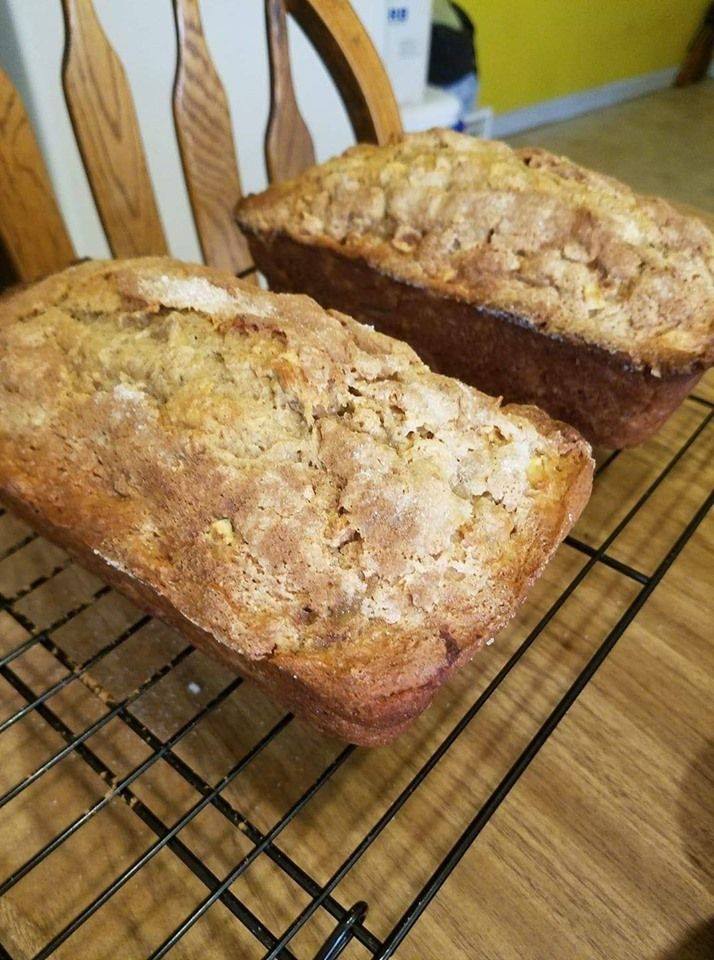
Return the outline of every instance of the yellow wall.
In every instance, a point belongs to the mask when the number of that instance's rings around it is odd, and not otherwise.
[[[493,106],[498,113],[618,80],[678,65],[692,36],[706,9],[709,0],[457,0],[476,22],[479,65],[482,85],[479,103]]]

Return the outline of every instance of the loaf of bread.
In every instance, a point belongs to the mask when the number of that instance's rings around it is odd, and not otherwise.
[[[508,407],[458,382],[430,372],[409,347],[300,296],[274,295],[208,268],[156,258],[80,264],[0,301],[0,499],[149,611],[169,621],[202,648],[259,683],[278,701],[327,732],[365,745],[389,740],[428,704],[438,686],[506,623],[588,499],[592,469],[589,447],[572,429],[529,407]]]
[[[239,204],[237,216],[257,263],[274,289],[309,293],[326,307],[335,307],[409,342],[432,367],[509,401],[533,403],[576,426],[593,442],[614,447],[639,443],[663,422],[714,358],[714,236],[700,220],[683,216],[662,200],[639,197],[625,185],[541,150],[520,149],[447,131],[429,131],[386,146],[361,145]]]

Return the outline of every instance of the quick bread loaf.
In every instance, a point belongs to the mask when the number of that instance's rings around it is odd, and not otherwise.
[[[584,505],[590,491],[592,464],[589,448],[575,431],[531,407],[506,406],[460,383],[431,373],[411,349],[303,296],[277,296],[208,268],[156,258],[80,264],[0,301],[0,499],[145,608],[181,629],[194,643],[257,682],[278,701],[326,732],[366,745],[390,739],[428,704],[439,685],[507,622]]]
[[[435,368],[510,401],[535,403],[578,427],[591,441],[612,447],[639,443],[658,427],[714,359],[714,236],[700,220],[684,216],[662,200],[641,197],[617,181],[538,149],[512,149],[504,144],[439,130],[412,135],[388,146],[361,145],[239,204],[237,216],[257,263],[274,290],[299,290],[407,341]]]

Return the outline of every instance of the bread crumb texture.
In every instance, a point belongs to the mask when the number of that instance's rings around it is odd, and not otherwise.
[[[592,466],[588,447],[571,428],[553,422],[532,407],[508,407],[454,380],[431,373],[409,347],[301,296],[276,296],[207,268],[154,258],[78,265],[0,302],[0,487],[32,506],[40,517],[72,532],[106,561],[149,584],[194,623],[248,660],[296,653],[331,658],[358,676],[373,659],[389,655],[393,669],[414,684],[440,659],[450,662],[467,646],[478,646],[505,622],[587,497]]]
[[[638,196],[627,185],[539,149],[519,149],[445,130],[431,130],[387,146],[361,145],[291,181],[241,202],[237,220],[247,231],[286,234],[299,241],[330,247],[349,257],[358,257],[390,276],[464,301],[501,311],[547,334],[587,343],[624,355],[634,366],[650,368],[654,373],[681,371],[714,363],[714,235],[699,219],[684,216],[663,200]]]

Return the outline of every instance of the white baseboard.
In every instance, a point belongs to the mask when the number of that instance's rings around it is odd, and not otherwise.
[[[493,136],[503,137],[526,129],[564,120],[671,86],[677,73],[677,68],[669,68],[638,76],[629,78],[538,103],[522,108],[496,115],[493,122]]]

